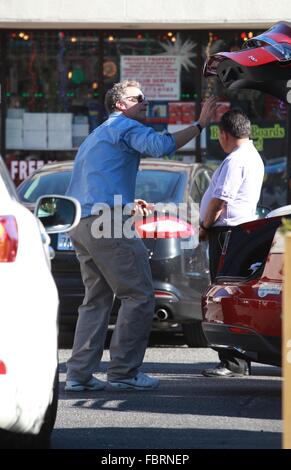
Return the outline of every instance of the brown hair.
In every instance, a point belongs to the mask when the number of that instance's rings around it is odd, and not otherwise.
[[[124,97],[127,88],[130,87],[136,87],[140,88],[140,83],[136,81],[132,80],[124,80],[124,81],[117,83],[114,84],[112,88],[107,91],[105,97],[105,106],[106,110],[109,114],[116,110],[116,103]]]

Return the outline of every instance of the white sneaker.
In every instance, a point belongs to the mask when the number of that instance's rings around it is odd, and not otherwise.
[[[67,391],[71,391],[98,390],[102,390],[105,388],[106,384],[92,376],[92,377],[89,381],[85,383],[81,383],[77,381],[73,380],[69,380],[66,382],[65,389]]]
[[[149,376],[141,372],[139,372],[134,378],[112,381],[108,381],[108,384],[112,387],[118,389],[125,389],[146,390],[151,390],[157,388],[159,384],[159,379],[152,377]]]

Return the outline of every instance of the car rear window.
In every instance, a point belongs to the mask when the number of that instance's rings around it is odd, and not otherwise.
[[[34,203],[39,197],[48,194],[53,194],[64,195],[69,184],[71,176],[71,171],[63,171],[65,172],[43,173],[39,173],[33,176],[28,180],[21,184],[18,189],[18,193],[22,201]]]
[[[178,189],[181,185],[183,181],[183,175],[185,176],[184,172],[179,172],[155,170],[140,170],[137,175],[136,188],[135,197],[154,203],[163,202],[175,202]]]

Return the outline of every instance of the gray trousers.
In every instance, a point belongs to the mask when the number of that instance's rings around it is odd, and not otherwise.
[[[71,358],[67,361],[67,380],[77,380],[84,383],[90,379],[93,373],[97,371],[103,352],[114,295],[121,300],[121,306],[119,310],[117,320],[110,344],[110,361],[107,372],[108,380],[130,378],[134,377],[142,363],[147,345],[152,323],[155,302],[151,272],[146,247],[140,239],[115,238],[94,238],[91,233],[91,226],[96,217],[83,218],[77,227],[70,232],[71,236],[81,268],[81,273],[85,289],[83,304],[79,307],[78,316]]]

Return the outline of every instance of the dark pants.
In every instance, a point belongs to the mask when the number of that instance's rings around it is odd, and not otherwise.
[[[218,272],[220,258],[221,256],[224,243],[227,233],[232,227],[222,226],[224,227],[214,227],[208,231],[209,251],[209,265],[211,282],[213,283]],[[242,373],[247,369],[245,368],[250,368],[250,362],[243,358],[236,355],[234,351],[216,348],[215,349],[218,353],[220,361],[230,370],[237,373]]]

